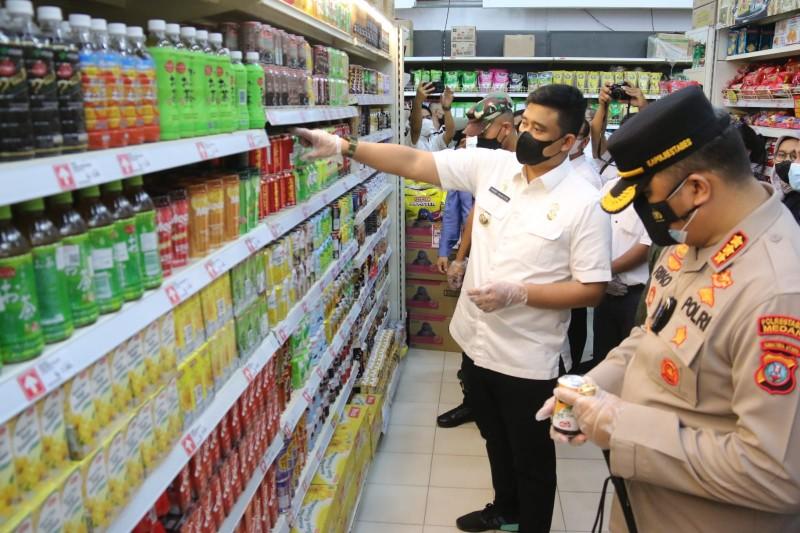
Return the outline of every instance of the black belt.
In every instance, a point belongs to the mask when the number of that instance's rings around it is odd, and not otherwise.
[[[603,486],[602,493],[594,525],[591,532],[601,533],[603,526],[605,499],[607,487],[609,480],[614,486],[626,524],[629,533],[638,533],[631,503],[627,492],[627,488],[622,478],[616,476],[610,475],[605,481]],[[610,452],[607,450],[603,450],[604,458],[608,466],[610,473]]]

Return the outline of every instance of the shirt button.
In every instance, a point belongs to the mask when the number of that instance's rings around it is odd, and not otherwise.
[[[782,236],[780,234],[774,233],[769,235],[769,237],[772,242],[776,243],[781,241],[782,240]]]

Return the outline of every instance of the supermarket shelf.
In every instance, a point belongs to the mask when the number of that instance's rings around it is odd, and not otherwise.
[[[754,52],[748,53],[731,55],[726,58],[727,61],[742,61],[757,60],[774,59],[795,56],[800,54],[800,44],[796,44],[794,45],[788,46]]]
[[[351,102],[353,102],[357,105],[363,106],[368,105],[390,105],[394,103],[392,95],[383,94],[381,95],[353,94],[351,97]]]
[[[244,152],[269,145],[268,137],[264,129],[255,129],[231,133],[168,141],[22,161],[0,164],[0,172],[4,183],[2,201],[4,205],[42,197],[134,176],[174,168],[215,158]]]
[[[301,474],[296,493],[290,511],[286,514],[281,516],[271,532],[276,533],[289,533],[302,506],[303,501],[309,488],[341,417],[355,383],[358,371],[358,362],[352,366],[350,377],[341,392],[335,403],[331,414],[320,432],[317,442],[314,448],[309,454],[308,460]],[[223,527],[220,531],[224,533],[231,531]]]
[[[367,258],[373,251],[378,242],[388,234],[388,228],[390,224],[390,219],[386,218],[383,222],[379,229],[373,234],[367,238],[354,260],[355,266],[360,267],[365,262]]]
[[[789,98],[783,98],[779,99],[739,99],[735,101],[723,100],[723,105],[727,107],[758,108],[776,108],[789,109],[794,108],[794,101]]]
[[[373,307],[365,321],[365,324],[371,324],[375,319],[381,306],[380,304],[386,295],[389,286],[388,279],[377,293]],[[362,345],[365,341],[370,328],[366,327],[358,334],[356,345]],[[382,271],[391,254],[388,251],[378,270],[379,274]],[[368,292],[368,293],[372,291],[372,287]]]
[[[386,395],[384,400],[384,404],[382,414],[383,426],[382,430],[385,435],[387,433],[389,428],[391,415],[391,410],[395,395],[398,388],[400,379],[402,372],[402,368],[405,363],[405,359],[401,359],[398,363],[390,380]]]
[[[337,120],[355,117],[358,115],[358,108],[351,106],[298,106],[296,107],[266,107],[265,110],[268,124],[274,126],[279,126]]]
[[[358,225],[364,222],[369,215],[390,195],[393,189],[393,184],[387,183],[379,192],[375,194],[373,198],[369,200],[365,207],[356,213],[355,220],[355,225]]]
[[[800,131],[795,129],[781,128],[768,127],[758,126],[751,126],[753,130],[757,133],[766,137],[774,138],[778,138],[789,135],[794,136],[800,136]]]
[[[323,21],[316,19],[299,9],[280,0],[259,0],[245,3],[245,12],[255,15],[270,23],[332,45],[345,51],[373,61],[384,60],[389,61],[390,57],[387,53],[360,42],[353,36]]]
[[[419,64],[440,62],[451,63],[546,63],[557,62],[561,63],[606,64],[691,64],[693,60],[689,59],[670,61],[663,58],[633,58],[611,57],[567,57],[545,56],[521,57],[486,56],[458,57],[424,56],[416,56],[414,57],[405,57],[404,62],[410,64]]]
[[[314,285],[283,321],[278,324],[244,365],[237,369],[227,383],[218,391],[209,407],[197,418],[161,464],[146,480],[116,520],[111,531],[131,530],[154,503],[157,498],[177,475],[247,387],[252,379],[265,367],[278,349],[295,330],[307,311],[321,296],[323,288],[340,274],[357,249],[354,242]],[[327,366],[331,363],[335,354],[344,342],[337,335],[332,352],[327,359]],[[263,459],[266,460],[274,450],[272,445]],[[298,406],[303,400],[306,395],[301,395],[298,400]],[[346,323],[346,327],[352,327],[352,322]],[[318,378],[315,387],[320,386]],[[300,411],[300,415],[305,409],[306,405]],[[328,371],[326,367],[321,373]]]
[[[336,181],[332,186],[300,205],[267,218],[266,222],[205,258],[195,262],[171,276],[161,288],[148,292],[138,301],[126,304],[120,311],[102,317],[94,325],[80,329],[68,340],[47,347],[40,357],[25,363],[4,366],[0,375],[0,395],[4,400],[0,405],[0,425],[70,379],[112,350],[121,342],[137,333],[158,317],[166,313],[258,250],[272,242],[330,202],[363,181],[375,171],[349,175]]]
[[[381,142],[393,139],[394,134],[394,130],[390,128],[386,128],[373,133],[359,137],[359,141],[366,142]]]
[[[455,92],[453,97],[460,98],[485,98],[489,93],[487,92]],[[509,92],[508,95],[513,98],[526,98],[529,93],[525,92]],[[596,93],[584,93],[584,98],[598,98],[600,94]],[[659,95],[648,94],[644,96],[649,100],[656,100],[662,97]],[[411,90],[404,91],[404,97],[411,97],[415,96],[416,92]]]

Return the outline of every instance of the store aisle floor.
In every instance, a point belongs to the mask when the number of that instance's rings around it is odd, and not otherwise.
[[[456,375],[461,359],[460,354],[411,349],[407,357],[393,409],[388,434],[383,438],[370,471],[353,533],[456,533],[455,520],[460,515],[481,508],[492,500],[491,479],[484,443],[474,423],[453,429],[436,428],[436,415],[451,408],[461,402],[461,391]],[[599,449],[593,446],[578,447],[558,446],[558,492],[551,531],[586,532],[591,530],[607,470]]]

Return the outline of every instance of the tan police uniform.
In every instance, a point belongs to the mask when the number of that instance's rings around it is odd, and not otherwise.
[[[779,195],[768,187],[771,195],[716,246],[700,249],[682,245],[666,248],[655,268],[646,300],[649,319],[589,374],[604,388],[626,400],[611,439],[611,473],[625,479],[639,532],[787,533],[800,531],[800,389],[797,384],[797,368],[800,355],[800,230],[788,210],[781,205]],[[627,531],[617,500],[612,516],[612,532]],[[657,309],[674,297],[675,308],[666,324]]]

